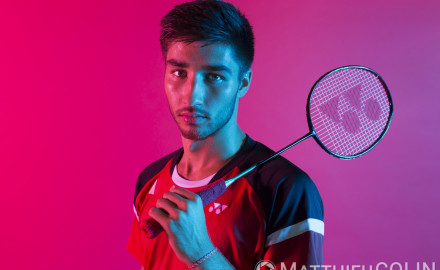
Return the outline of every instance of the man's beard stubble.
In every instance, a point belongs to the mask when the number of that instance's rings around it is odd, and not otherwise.
[[[190,140],[197,141],[203,140],[215,134],[228,123],[232,116],[236,105],[237,100],[238,90],[235,95],[231,105],[227,107],[229,109],[220,115],[215,123],[211,123],[212,128],[208,126],[205,130],[199,130],[195,127],[188,130],[184,130],[178,123],[174,114],[175,113],[171,113],[173,118],[177,125],[180,131],[181,135],[185,138]],[[213,119],[212,116],[208,118]],[[171,107],[170,110],[171,112]]]

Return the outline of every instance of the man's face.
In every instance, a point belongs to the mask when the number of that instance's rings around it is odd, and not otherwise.
[[[179,128],[183,137],[193,140],[203,140],[221,129],[231,121],[236,121],[235,113],[238,91],[241,85],[239,77],[239,63],[235,56],[233,48],[229,45],[218,43],[192,42],[194,43],[172,42],[166,55],[165,88],[171,113]]]

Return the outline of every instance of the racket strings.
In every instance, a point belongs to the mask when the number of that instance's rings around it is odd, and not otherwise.
[[[380,136],[387,125],[390,114],[390,101],[384,86],[374,73],[364,69],[356,68],[338,70],[328,75],[324,78],[316,85],[310,100],[310,116],[312,124],[318,138],[326,148],[340,156],[353,156],[366,150],[375,143]]]

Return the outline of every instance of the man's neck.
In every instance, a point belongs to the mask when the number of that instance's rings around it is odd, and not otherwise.
[[[215,173],[231,160],[239,150],[243,144],[246,138],[246,134],[237,126],[233,133],[229,131],[226,135],[221,131],[203,140],[198,141],[194,141],[182,138],[182,140],[184,151],[183,155],[177,166],[178,173],[183,177],[189,180],[200,180]]]

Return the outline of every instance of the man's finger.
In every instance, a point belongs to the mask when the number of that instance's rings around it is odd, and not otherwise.
[[[198,196],[198,195],[187,190],[179,187],[172,187],[170,190],[170,191],[178,194],[187,199],[194,201],[196,201],[196,196]]]
[[[161,210],[165,212],[169,215],[170,218],[175,219],[178,217],[178,210],[179,208],[177,204],[165,198],[159,198],[156,203],[156,207]]]
[[[155,207],[153,207],[149,210],[148,214],[151,215],[149,216],[158,222],[165,230],[166,232],[168,229],[169,219],[169,215],[162,210]]]
[[[164,192],[163,198],[166,199],[175,204],[178,209],[185,211],[187,210],[187,201],[188,199],[174,192],[166,192],[165,194]]]

